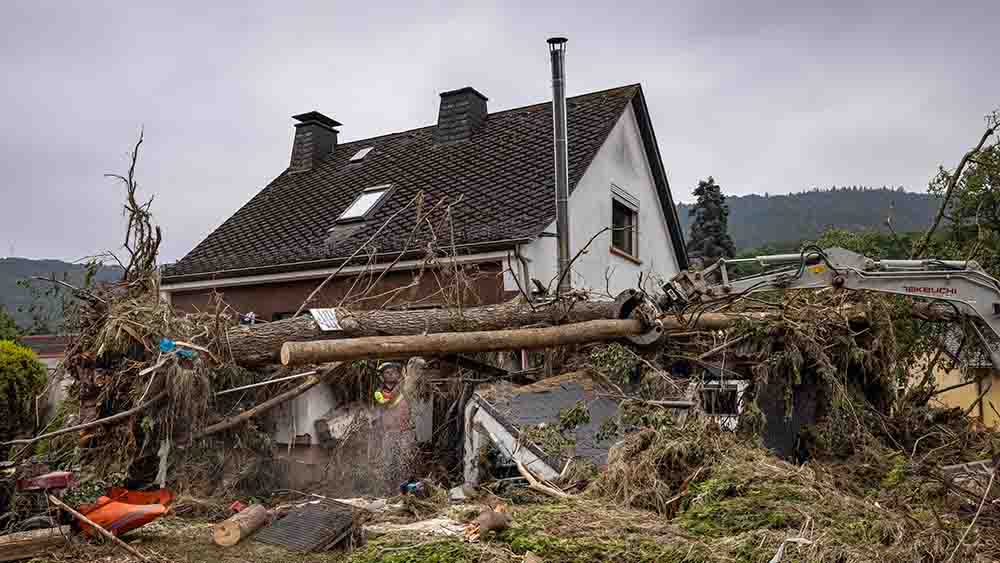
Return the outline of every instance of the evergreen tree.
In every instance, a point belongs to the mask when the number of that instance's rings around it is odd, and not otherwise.
[[[699,181],[699,186],[692,192],[698,198],[696,203],[689,212],[693,219],[687,245],[688,252],[694,258],[700,258],[706,262],[710,263],[722,257],[730,258],[735,256],[735,245],[728,233],[728,220],[729,210],[720,188],[711,176],[706,180]]]

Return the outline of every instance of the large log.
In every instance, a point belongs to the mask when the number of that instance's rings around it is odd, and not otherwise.
[[[440,355],[524,349],[534,349],[602,341],[651,333],[640,321],[635,319],[595,320],[543,328],[464,332],[450,332],[409,336],[379,336],[348,339],[285,343],[281,350],[281,360],[284,365],[297,365],[335,361],[350,361],[360,359],[393,358],[423,355]],[[764,321],[779,316],[773,313],[754,312],[740,314],[708,313],[696,315],[666,315],[657,320],[658,326],[653,328],[657,333],[668,336],[670,332],[693,330],[723,330],[731,328],[742,320]],[[863,320],[864,312],[852,309],[843,311],[852,320]]]
[[[300,342],[389,335],[415,335],[450,332],[489,331],[537,325],[549,325],[618,318],[624,298],[620,297],[617,301],[595,301],[567,300],[533,307],[529,304],[513,302],[461,309],[391,310],[357,311],[337,308],[338,320],[343,330],[335,332],[323,332],[310,317],[301,317],[250,326],[233,327],[228,333],[228,345],[235,361],[245,366],[253,366],[277,363],[282,345],[286,342]]]
[[[631,319],[627,320],[596,320],[544,328],[467,332],[456,332],[410,336],[383,336],[307,342],[288,342],[281,349],[282,364],[291,365],[363,359],[498,351],[520,349],[534,349],[607,340],[632,335],[642,334],[645,330],[641,321]]]
[[[64,551],[71,533],[71,526],[60,526],[62,527],[22,532],[0,536],[0,562],[14,561],[43,556],[49,553]]]
[[[364,311],[337,309],[338,318],[343,331],[324,332],[307,316],[250,326],[233,327],[228,333],[228,345],[236,362],[248,367],[278,363],[282,345],[286,342],[303,342],[377,336],[396,336],[475,331],[492,331],[522,327],[547,326],[596,320],[619,319],[624,303],[636,293],[625,292],[614,301],[567,300],[541,305],[512,302],[495,305],[458,309],[398,310],[376,310]],[[732,327],[740,318],[767,319],[769,313],[755,313],[739,315],[720,313],[707,313],[700,315],[679,317],[668,313],[661,319],[665,331],[698,329],[703,330],[723,330]],[[917,302],[913,309],[913,316],[932,321],[954,320],[949,311]],[[863,316],[864,312],[850,306],[844,313],[854,320]]]
[[[213,540],[215,544],[224,547],[230,547],[247,538],[269,521],[270,515],[267,509],[262,505],[254,504],[237,513],[228,519],[216,524],[213,528]]]

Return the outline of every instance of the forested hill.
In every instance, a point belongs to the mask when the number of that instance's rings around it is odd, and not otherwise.
[[[32,315],[25,310],[35,298],[43,299],[49,306],[52,316],[49,324],[57,324],[62,319],[53,299],[33,296],[31,291],[27,288],[19,286],[18,282],[35,276],[50,277],[54,275],[57,279],[64,280],[75,285],[81,285],[84,279],[86,269],[84,265],[70,263],[58,260],[39,260],[16,258],[0,258],[0,307],[4,308],[15,320],[22,329],[29,329],[32,323]],[[122,273],[120,269],[102,267],[95,277],[96,281],[108,281],[118,279]],[[44,289],[47,285],[42,283],[39,288]]]
[[[726,200],[730,210],[729,221],[729,232],[739,250],[746,250],[768,244],[792,243],[812,238],[828,228],[840,228],[850,230],[887,230],[886,219],[891,216],[893,228],[898,233],[922,230],[927,227],[937,209],[939,200],[930,194],[907,192],[900,189],[855,187],[825,189],[785,195],[762,195],[728,196]],[[691,204],[678,204],[678,213],[686,237],[689,233]]]

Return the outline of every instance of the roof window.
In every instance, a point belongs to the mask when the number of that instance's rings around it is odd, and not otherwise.
[[[349,160],[349,162],[358,162],[362,160],[372,151],[374,147],[370,146],[369,147],[365,147],[357,151]]]
[[[387,184],[368,188],[361,192],[346,210],[337,218],[337,222],[357,220],[361,220],[379,204],[387,193],[391,190],[392,186]]]

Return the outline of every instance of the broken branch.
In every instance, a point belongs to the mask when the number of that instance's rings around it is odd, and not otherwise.
[[[40,440],[75,431],[80,431],[99,426],[107,425],[130,417],[152,406],[167,397],[167,391],[162,391],[148,401],[128,410],[105,418],[43,434],[29,439],[21,439],[9,441],[1,445],[12,445],[31,444]]]
[[[310,376],[304,382],[292,389],[270,399],[236,416],[228,418],[205,428],[192,437],[192,441],[238,426],[261,414],[265,413],[282,404],[301,395],[321,382],[326,377],[345,372],[349,364],[339,363],[326,370],[322,374]]]
[[[134,548],[112,534],[82,514],[62,502],[54,496],[49,494],[47,499],[53,504],[67,512],[80,521],[85,523],[90,526],[102,536],[111,541],[142,561],[147,561],[149,560]]]

